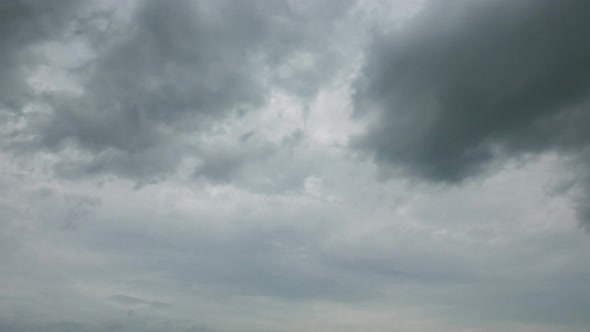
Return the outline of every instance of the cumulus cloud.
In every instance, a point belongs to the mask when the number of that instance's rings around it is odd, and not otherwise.
[[[266,102],[271,92],[281,90],[310,99],[326,77],[335,53],[328,48],[319,49],[332,34],[334,21],[346,13],[352,2],[346,1],[336,6],[328,6],[321,1],[318,5],[294,6],[289,2],[253,2],[248,4],[238,1],[171,2],[154,0],[146,0],[105,9],[94,4],[72,13],[51,16],[45,13],[62,12],[60,5],[37,4],[33,9],[44,15],[28,14],[25,4],[3,5],[9,17],[2,32],[10,34],[13,29],[23,30],[23,36],[3,39],[2,50],[9,62],[4,67],[17,68],[2,77],[15,76],[20,69],[34,71],[36,63],[23,63],[16,55],[30,45],[37,46],[52,61],[51,66],[56,67],[67,58],[73,65],[60,68],[77,91],[60,91],[60,82],[51,76],[42,79],[44,85],[53,86],[51,91],[39,91],[28,107],[34,110],[13,120],[9,144],[16,151],[53,151],[63,162],[57,164],[58,174],[73,177],[97,174],[112,174],[137,180],[150,180],[159,175],[174,172],[184,157],[196,154],[206,130],[222,119],[259,110]],[[29,33],[17,25],[28,21],[35,25],[48,21],[71,32],[58,39],[34,31]],[[4,99],[16,109],[22,109],[28,105],[9,101],[7,96],[23,95],[13,89],[33,90],[22,77],[19,85],[6,78],[11,88]],[[70,50],[77,44],[80,52],[64,55],[64,50]],[[52,48],[40,47],[52,41]]]
[[[75,14],[76,2],[68,0],[60,0],[50,3],[44,1],[30,0],[23,1],[4,1],[0,6],[0,63],[0,110],[19,111],[32,96],[33,92],[26,79],[29,66],[34,65],[40,60],[33,48],[37,43],[61,38],[68,21]]]
[[[590,139],[587,128],[590,121],[588,109],[590,81],[590,46],[585,42],[590,16],[590,7],[587,2],[574,0],[557,3],[551,1],[454,1],[442,3],[431,1],[412,23],[395,33],[378,36],[367,54],[366,64],[356,84],[356,110],[358,114],[372,113],[378,120],[354,143],[359,149],[374,152],[376,162],[386,168],[394,167],[412,176],[437,182],[455,183],[499,168],[499,161],[549,151],[572,155],[583,153],[590,147]]]
[[[455,1],[445,4],[431,3],[408,28],[394,35],[379,36],[369,51],[362,77],[357,82],[356,102],[358,114],[376,110],[381,121],[360,139],[358,144],[375,151],[377,161],[398,163],[416,175],[440,181],[459,181],[479,171],[498,154],[511,154],[558,148],[575,148],[586,143],[584,103],[590,77],[586,66],[590,49],[583,41],[589,6],[583,1],[565,1],[558,6],[548,1],[481,1],[470,3]]]

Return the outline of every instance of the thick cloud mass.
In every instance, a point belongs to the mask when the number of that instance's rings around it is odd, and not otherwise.
[[[25,1],[2,1],[0,7],[0,110],[4,109],[19,110],[31,96],[32,92],[26,81],[26,74],[27,66],[36,63],[35,55],[31,51],[31,47],[41,41],[60,37],[68,18],[72,16],[74,5],[72,0],[59,0],[50,2],[33,0]]]
[[[590,190],[587,97],[590,47],[586,40],[589,5],[582,1],[486,0],[461,1],[367,0],[0,0],[0,332],[279,332],[324,331],[589,332],[590,240],[580,230],[569,198],[576,197],[579,217],[590,216]],[[385,181],[375,181],[379,176],[401,171]],[[364,157],[375,153],[378,166]],[[462,181],[486,173],[476,181]]]
[[[355,100],[357,113],[376,112],[377,122],[354,143],[362,149],[374,152],[376,161],[384,166],[393,165],[414,176],[440,182],[455,183],[485,171],[495,160],[551,150],[566,153],[576,153],[588,147],[590,142],[588,99],[590,95],[590,45],[587,41],[587,34],[590,29],[590,4],[586,1],[501,1],[464,1],[430,2],[415,21],[396,35],[384,35],[376,39],[367,55],[366,66],[357,82]]]
[[[59,174],[66,176],[80,176],[99,173],[113,174],[138,180],[172,172],[186,156],[198,156],[199,141],[216,122],[231,115],[238,116],[260,109],[274,90],[283,90],[298,96],[313,97],[330,66],[325,63],[331,52],[317,50],[331,34],[333,22],[347,11],[351,2],[342,2],[339,6],[313,5],[309,9],[294,7],[288,2],[184,1],[173,4],[167,1],[149,0],[136,3],[126,2],[119,8],[102,9],[90,3],[82,10],[69,9],[70,15],[62,14],[62,7],[75,8],[65,3],[52,6],[42,3],[30,5],[16,1],[8,2],[3,10],[9,18],[1,32],[10,37],[2,41],[2,54],[6,54],[5,67],[11,68],[2,76],[11,89],[2,92],[3,103],[19,110],[26,106],[21,99],[29,91],[30,108],[39,110],[20,117],[21,127],[10,139],[18,149],[26,146],[28,151],[72,151],[57,168]],[[51,92],[34,92],[24,78],[27,73],[18,74],[22,66],[31,71],[44,62],[22,63],[18,55],[29,45],[37,46],[40,56],[44,47],[54,46],[44,54],[54,61],[52,69],[62,70],[78,91],[74,92],[60,91],[60,82],[51,76],[43,83],[53,85]],[[61,36],[45,35],[33,30],[46,21],[61,29]],[[70,61],[71,66],[55,66],[56,58],[58,63]],[[78,45],[79,55],[72,51],[72,45]],[[10,76],[19,76],[15,83]]]

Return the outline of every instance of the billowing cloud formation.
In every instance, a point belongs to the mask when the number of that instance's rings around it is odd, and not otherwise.
[[[74,6],[73,0],[60,0],[49,3],[44,1],[28,0],[30,1],[3,1],[0,7],[0,108],[5,109],[20,110],[33,94],[26,80],[26,76],[29,65],[34,64],[39,60],[35,55],[32,49],[36,44],[45,40],[60,38],[66,22],[72,17]]]
[[[590,2],[569,0],[557,3],[553,1],[500,1],[472,1],[428,2],[416,20],[395,33],[378,36],[368,52],[365,68],[356,83],[356,111],[360,114],[373,112],[377,120],[369,130],[354,142],[358,147],[375,153],[375,160],[386,168],[393,166],[410,175],[437,182],[456,183],[489,170],[493,162],[534,153],[552,151],[569,154],[579,154],[590,146],[590,113],[588,107],[590,92],[590,46],[586,41],[590,23]]]
[[[12,135],[17,146],[58,152],[71,151],[57,166],[58,173],[68,176],[107,173],[138,179],[148,178],[174,171],[185,156],[198,156],[201,137],[219,120],[232,115],[236,117],[261,108],[273,90],[286,90],[295,95],[309,97],[314,95],[325,76],[320,74],[330,70],[327,62],[332,52],[316,51],[331,34],[333,21],[347,11],[350,1],[329,7],[322,3],[310,7],[294,6],[289,2],[272,2],[208,1],[171,3],[167,1],[150,0],[106,9],[90,3],[81,10],[46,19],[62,30],[60,38],[28,32],[18,26],[41,21],[53,11],[62,12],[61,8],[50,6],[42,2],[9,5],[5,15],[11,16],[2,32],[12,35],[1,45],[10,62],[2,67],[27,67],[34,71],[39,63],[17,63],[16,52],[31,44],[39,48],[39,52],[52,60],[53,69],[62,71],[77,91],[63,91],[55,77],[44,77],[44,84],[51,86],[50,91],[37,91],[36,104],[28,107],[38,111],[16,118],[25,126]],[[19,110],[26,106],[13,99],[25,93],[8,90],[6,102]],[[11,29],[23,30],[23,36],[11,34]],[[37,11],[43,13],[42,18],[33,17]],[[69,66],[55,66],[61,62],[68,62]],[[29,16],[18,11],[33,11]],[[24,81],[10,87],[26,85]],[[15,71],[4,77],[15,76]]]

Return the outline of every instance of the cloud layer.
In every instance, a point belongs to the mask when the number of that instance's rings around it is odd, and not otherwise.
[[[590,48],[585,40],[590,8],[585,1],[438,1],[184,0],[72,1],[6,0],[0,7],[0,331],[112,331],[261,332],[337,331],[588,332],[590,242],[577,221],[588,217],[588,98]]]

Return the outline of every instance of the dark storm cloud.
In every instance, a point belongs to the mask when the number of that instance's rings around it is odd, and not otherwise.
[[[164,131],[179,120],[204,121],[220,116],[238,106],[257,106],[262,96],[260,76],[251,75],[255,65],[252,55],[264,29],[255,18],[236,9],[210,8],[222,17],[213,19],[188,2],[149,1],[141,4],[126,31],[118,31],[122,36],[114,34],[111,43],[103,50],[98,50],[97,58],[88,70],[92,71],[86,83],[86,93],[83,99],[63,100],[44,129],[43,143],[49,146],[55,146],[69,137],[87,149],[102,150],[108,147],[129,152],[141,151],[155,145],[165,135]]]
[[[148,0],[139,2],[136,8],[113,8],[111,18],[98,8],[96,15],[86,14],[91,19],[76,18],[76,31],[64,43],[65,49],[71,42],[85,43],[92,54],[89,60],[81,61],[75,70],[69,70],[69,74],[82,90],[81,96],[64,93],[46,93],[37,97],[37,101],[49,109],[34,116],[24,116],[25,128],[15,134],[18,148],[27,147],[28,151],[46,150],[57,153],[73,147],[78,155],[57,164],[58,173],[64,176],[80,176],[109,173],[136,179],[148,178],[171,172],[186,155],[194,156],[200,135],[214,123],[232,114],[238,115],[262,107],[272,89],[283,89],[303,98],[312,96],[325,76],[320,74],[326,66],[326,54],[321,50],[332,29],[332,21],[346,12],[351,2],[336,6],[316,5],[294,7],[290,2],[199,1],[201,2]],[[25,42],[14,45],[3,41],[2,49],[22,49]],[[107,21],[101,28],[95,23],[91,24],[92,17],[100,16]],[[19,27],[6,26],[1,33],[8,34],[10,29],[23,30]],[[116,14],[130,9],[132,15]],[[59,10],[48,5],[45,11]],[[46,41],[41,37],[29,43]]]
[[[586,1],[510,1],[463,1],[429,2],[417,19],[395,36],[387,35],[377,37],[368,52],[366,65],[356,84],[355,106],[358,114],[373,113],[378,119],[366,133],[354,142],[357,148],[375,153],[375,160],[386,169],[392,167],[419,178],[446,183],[458,183],[467,178],[489,171],[494,163],[509,158],[547,151],[574,153],[590,147],[590,113],[587,109],[590,84],[590,45],[587,41],[587,34],[590,29],[590,3]]]
[[[7,0],[0,3],[0,111],[18,111],[32,95],[32,91],[26,81],[26,71],[28,66],[33,64],[38,60],[31,50],[31,47],[40,42],[60,38],[68,20],[73,12],[74,2],[70,0],[59,0],[50,2],[39,0]]]

